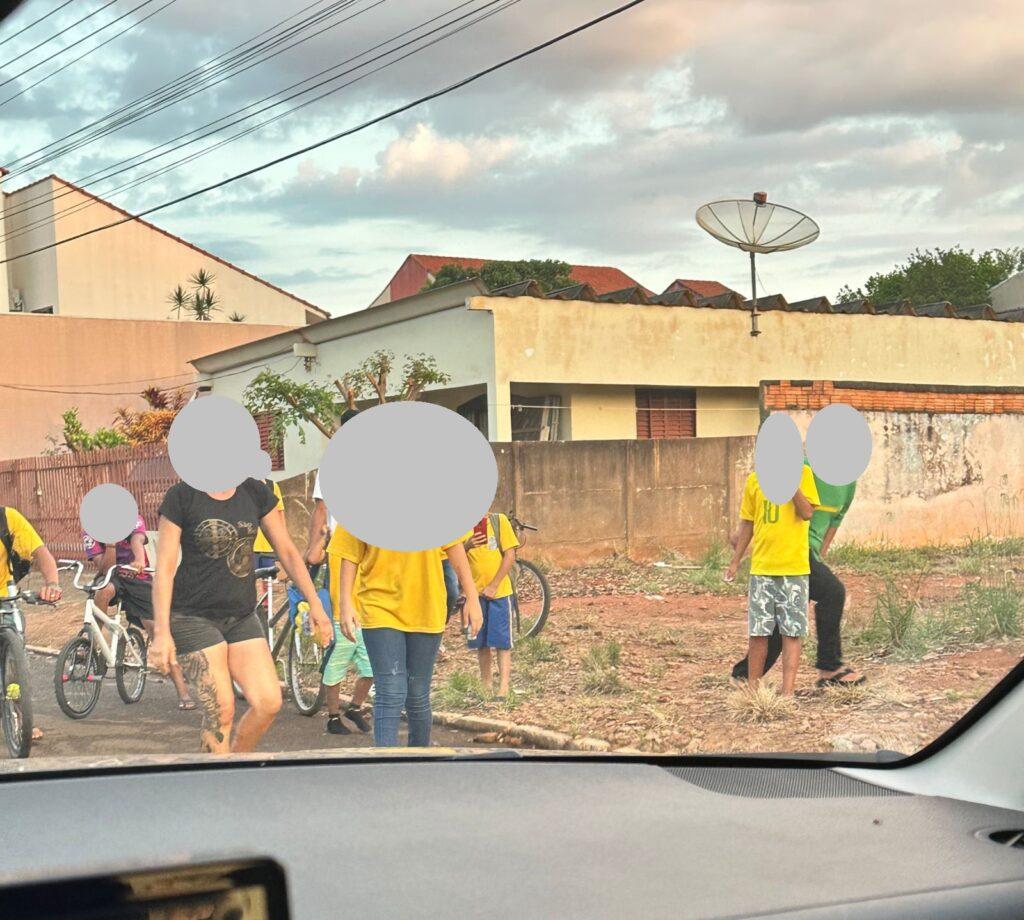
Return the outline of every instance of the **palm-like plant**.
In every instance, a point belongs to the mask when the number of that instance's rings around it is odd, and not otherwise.
[[[173,290],[167,298],[172,307],[170,313],[175,314],[175,318],[180,320],[182,309],[187,310],[190,300],[190,296],[180,283]]]
[[[168,301],[172,306],[172,311],[179,320],[183,310],[197,321],[212,321],[213,313],[221,310],[220,301],[211,289],[215,276],[204,268],[200,269],[189,276],[188,280],[191,290],[186,290],[182,285],[178,284],[168,297]],[[233,317],[239,314],[232,314]]]
[[[246,316],[242,314],[237,311],[233,311],[228,317],[229,321],[239,323],[246,321]]]

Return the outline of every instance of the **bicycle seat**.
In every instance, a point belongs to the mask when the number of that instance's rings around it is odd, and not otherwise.
[[[255,575],[257,579],[270,578],[274,577],[279,573],[279,569],[276,565],[265,567],[255,569]]]

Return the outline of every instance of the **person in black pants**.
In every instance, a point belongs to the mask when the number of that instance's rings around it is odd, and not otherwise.
[[[829,685],[853,685],[863,683],[866,678],[843,663],[841,644],[841,621],[845,605],[846,591],[843,583],[823,560],[840,525],[854,498],[856,483],[834,487],[815,476],[815,481],[822,503],[816,508],[811,521],[809,538],[810,542],[809,598],[815,605],[815,621],[817,640],[817,668],[819,672],[818,687]],[[782,644],[777,627],[769,639],[765,670],[766,674],[780,656]],[[748,663],[746,657],[733,666],[732,675],[733,679],[746,681],[748,677]]]

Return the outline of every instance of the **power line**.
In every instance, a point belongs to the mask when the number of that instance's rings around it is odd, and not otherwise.
[[[29,49],[0,65],[0,71],[5,70],[12,64],[18,61],[74,28],[113,4],[117,0],[110,0],[90,13],[61,30]],[[19,74],[10,79],[16,79],[23,74]],[[51,59],[48,58],[39,63],[44,63]],[[67,46],[56,54],[60,54]],[[6,80],[2,85],[12,80]],[[41,66],[37,64],[32,66]]]
[[[92,142],[210,88],[297,45],[316,37],[327,29],[315,33],[274,54],[258,59],[260,54],[355,4],[361,0],[336,0],[326,8],[254,46],[237,52],[231,57],[232,51],[224,54],[225,60],[212,59],[214,65],[207,69],[197,68],[109,114],[34,152],[18,158],[12,163],[23,163],[11,173],[17,175],[28,171],[47,161],[61,157]],[[237,70],[220,80],[210,82],[216,75],[255,58],[256,62]],[[95,130],[79,139],[60,147],[55,146],[95,126]],[[40,152],[47,154],[27,163],[22,162]],[[198,82],[188,79],[197,73],[200,78]],[[253,40],[248,40],[235,48],[239,49]],[[273,30],[276,26],[261,33],[257,38]],[[287,23],[294,15],[282,21]]]
[[[178,0],[168,0],[162,6],[140,18],[137,22],[131,23],[125,28],[104,40],[104,41],[22,89],[0,102],[0,107],[16,99],[70,67],[101,48],[111,43],[123,35],[139,26],[171,5]]]
[[[451,30],[393,60],[385,63],[363,74],[296,105],[283,112],[179,159],[163,166],[152,172],[136,178],[105,192],[109,195],[138,186],[185,164],[191,162],[243,137],[261,130],[267,126],[352,85],[415,54],[419,53],[439,42],[451,37],[522,1],[520,0],[490,0],[481,6],[379,55],[373,59],[271,104],[244,117],[220,126],[187,142],[183,147],[188,146],[284,103],[333,82],[346,75],[367,66],[375,61],[415,44],[446,28]],[[282,92],[305,83],[374,51],[451,13],[470,4],[470,0],[405,31],[311,77],[292,85]],[[18,238],[43,227],[55,224],[62,216],[89,208],[100,202],[92,200],[76,204],[50,215],[45,216],[35,223],[3,236],[4,241]],[[105,179],[142,165],[166,154],[157,154],[135,164],[110,173]],[[208,124],[212,125],[275,96],[271,95]],[[65,191],[52,196],[51,201],[73,193],[76,189],[70,188]],[[157,146],[154,150],[179,140],[200,128],[186,133],[173,140]],[[455,28],[449,27],[477,13],[482,14]],[[10,213],[17,214],[29,210],[36,205],[28,205],[19,210]],[[482,12],[500,3],[497,8]]]
[[[0,46],[19,37],[46,19],[58,12],[72,3],[75,0],[63,0],[65,1],[52,10],[25,26],[17,32],[1,40],[0,41]]]
[[[523,51],[502,60],[469,76],[338,133],[207,186],[131,215],[13,257],[0,260],[0,265],[39,253],[149,215],[234,183],[349,136],[353,135],[429,102],[465,87],[493,73],[588,30],[645,2],[645,0],[628,0],[630,1]]]
[[[120,114],[133,106],[141,103],[172,85],[187,79],[246,45],[257,40],[324,1],[325,0],[314,0],[311,3],[252,37],[243,41],[224,52],[201,63],[191,70],[173,80],[161,85],[102,117],[81,127],[66,135],[10,161],[7,166],[12,166],[46,151],[107,119]]]

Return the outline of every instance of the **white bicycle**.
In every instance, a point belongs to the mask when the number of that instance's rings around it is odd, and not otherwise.
[[[137,575],[137,570],[129,566],[117,565],[111,567],[102,579],[86,584],[81,583],[84,564],[73,560],[58,560],[59,567],[75,570],[73,585],[87,595],[82,628],[63,648],[56,662],[54,682],[57,701],[64,714],[73,719],[83,719],[93,711],[97,703],[107,671],[113,669],[118,693],[125,704],[137,703],[141,698],[146,684],[148,638],[146,632],[135,624],[122,622],[125,618],[120,605],[112,615],[102,612],[95,603],[95,595],[109,583],[116,569],[123,569]],[[110,632],[110,642],[104,635],[101,625]]]

